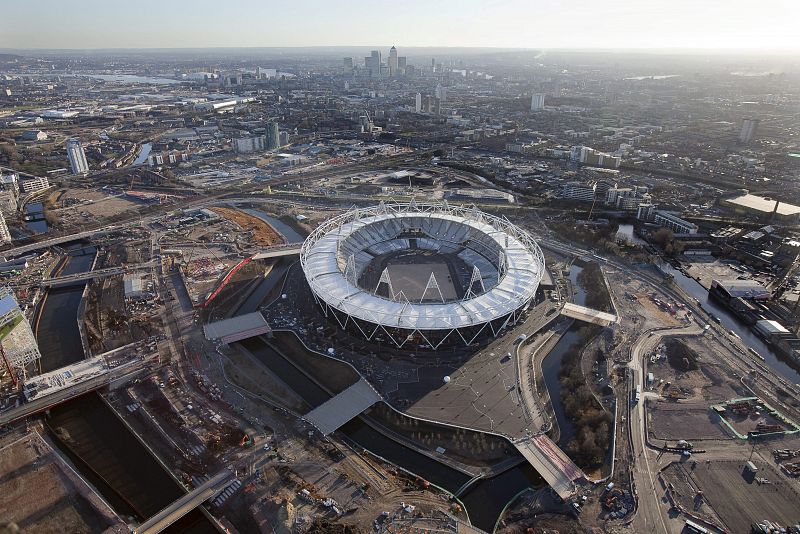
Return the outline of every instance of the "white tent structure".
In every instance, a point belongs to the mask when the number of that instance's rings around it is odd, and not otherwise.
[[[476,208],[439,204],[412,203],[385,203],[367,208],[356,208],[323,223],[305,241],[301,250],[301,265],[313,294],[326,316],[335,318],[342,328],[355,328],[368,339],[389,337],[398,347],[415,338],[435,349],[444,342],[461,341],[468,344],[485,334],[495,335],[519,319],[533,299],[545,269],[543,253],[529,234],[506,219],[484,213]],[[425,285],[425,300],[411,301],[392,282],[387,271],[382,272],[378,287],[363,288],[356,282],[376,257],[413,249],[434,253],[457,255],[468,267],[472,274],[466,294],[461,298],[447,301],[442,294],[440,283],[431,272]],[[380,287],[389,290],[378,294]]]

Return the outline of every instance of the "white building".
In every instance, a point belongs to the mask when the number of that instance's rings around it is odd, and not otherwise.
[[[71,139],[67,141],[67,154],[72,172],[74,175],[88,173],[89,169],[85,154],[79,139]]]
[[[592,202],[595,200],[596,184],[592,183],[588,184],[575,182],[566,184],[563,186],[560,194],[561,198],[572,200],[588,202]]]
[[[742,122],[742,128],[739,137],[739,141],[742,143],[750,143],[754,139],[760,120],[756,119],[744,119]]]
[[[697,225],[667,212],[661,211],[656,211],[654,218],[654,221],[657,225],[668,228],[677,234],[696,234],[698,229]]]
[[[0,212],[0,244],[5,244],[11,242],[11,236],[4,218]]]
[[[258,136],[254,137],[239,138],[234,140],[234,148],[237,153],[249,153],[265,151],[267,147],[267,141],[265,136]]]
[[[544,104],[545,94],[533,94],[531,98],[531,106],[530,111],[539,111],[544,108]]]
[[[19,186],[21,191],[26,194],[44,189],[50,188],[49,180],[45,177],[37,177],[33,178],[27,179],[19,181]]]

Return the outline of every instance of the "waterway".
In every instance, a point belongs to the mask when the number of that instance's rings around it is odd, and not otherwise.
[[[721,304],[713,300],[709,295],[707,290],[694,279],[686,275],[668,264],[664,264],[662,270],[666,273],[672,275],[675,282],[702,305],[703,309],[719,318],[721,325],[737,334],[746,345],[754,349],[766,359],[765,363],[783,377],[793,383],[800,383],[800,373],[785,362],[759,337],[745,324],[741,322]]]
[[[558,445],[563,448],[572,440],[575,435],[574,425],[564,412],[562,401],[562,389],[560,379],[560,375],[563,359],[580,339],[578,332],[582,325],[576,321],[564,334],[555,346],[542,361],[542,371],[544,379],[559,428],[559,436]],[[576,279],[583,268],[573,264],[569,276],[574,292],[574,302],[580,305],[585,305],[586,293]]]
[[[413,473],[450,492],[454,493],[470,479],[469,475],[445,465],[398,442],[377,431],[364,421],[357,417],[338,429],[349,441],[394,464]],[[472,524],[491,533],[500,514],[511,499],[525,489],[542,485],[542,479],[530,465],[525,463],[496,477],[478,482],[461,498]],[[328,393],[278,353],[273,350],[260,338],[251,338],[239,343],[268,367],[285,383],[302,397],[311,408],[318,406],[330,398]]]
[[[135,159],[132,164],[133,166],[137,166],[145,163],[152,149],[152,143],[146,143],[141,146],[139,153]]]
[[[49,231],[49,227],[44,215],[44,210],[43,205],[40,201],[35,203],[28,203],[26,206],[26,227],[29,232],[36,233],[45,233]]]
[[[620,224],[617,232],[616,237],[623,239],[628,242],[633,244],[644,245],[647,243],[634,234],[634,228],[632,224]]]
[[[127,74],[81,74],[77,76],[88,77],[110,82],[129,83],[140,83],[158,85],[169,85],[182,83],[180,82],[182,81],[173,79],[157,77],[143,76]]]
[[[182,489],[129,431],[96,393],[90,393],[53,408],[50,413],[47,423],[58,446],[73,462],[84,477],[90,481],[117,513],[126,518],[131,517],[141,520],[151,516],[183,494]],[[43,306],[36,333],[42,357],[42,370],[49,371],[85,358],[78,328],[78,312],[84,287],[82,283],[75,286],[50,290]],[[197,534],[216,531],[215,527],[196,509],[165,531]],[[90,247],[73,250],[61,273],[70,274],[90,270],[96,251]]]
[[[255,209],[243,209],[244,212],[259,218],[265,221],[277,231],[286,239],[287,243],[301,243],[305,240],[306,236],[300,233],[291,226],[276,218],[262,211]]]

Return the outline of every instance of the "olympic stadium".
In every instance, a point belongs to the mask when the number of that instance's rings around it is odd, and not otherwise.
[[[392,342],[398,347],[404,346],[436,349],[443,345],[471,344],[483,336],[495,336],[519,319],[532,302],[544,272],[544,259],[540,248],[528,233],[503,218],[485,213],[476,208],[434,203],[412,203],[386,203],[366,208],[356,208],[325,222],[309,235],[301,247],[301,266],[314,297],[326,316],[334,318],[342,328],[359,333],[369,340]]]

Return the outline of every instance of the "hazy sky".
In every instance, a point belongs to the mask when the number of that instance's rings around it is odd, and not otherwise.
[[[544,48],[663,48],[800,49],[800,0],[361,0],[126,0],[0,0],[0,48],[141,48],[156,47],[359,46],[455,46]]]

